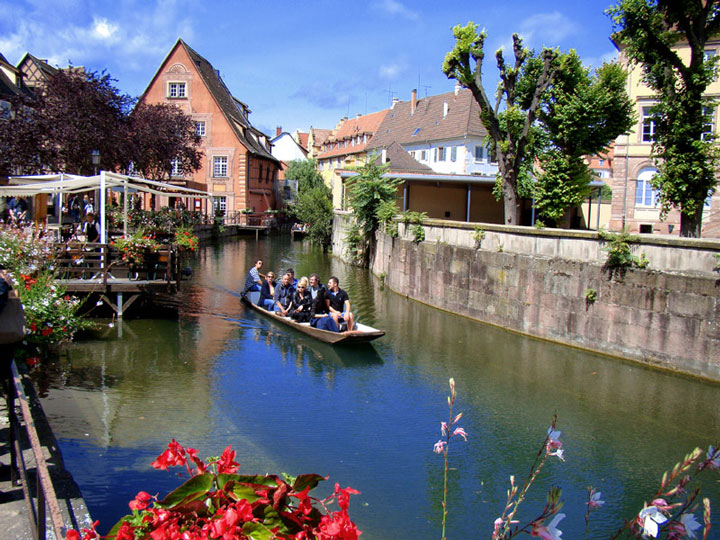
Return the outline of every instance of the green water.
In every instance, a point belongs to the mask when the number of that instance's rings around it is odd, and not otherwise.
[[[583,538],[586,489],[591,484],[602,492],[606,505],[592,516],[590,538],[608,538],[626,518],[632,518],[654,494],[662,473],[695,447],[720,441],[720,387],[510,333],[425,306],[386,290],[369,272],[348,266],[304,244],[279,238],[250,239],[204,248],[192,261],[196,276],[183,290],[180,320],[133,319],[74,345],[42,376],[43,404],[59,439],[66,463],[82,490],[92,514],[104,531],[128,511],[127,503],[139,489],[162,495],[177,485],[178,478],[148,466],[172,438],[199,449],[202,456],[217,455],[231,443],[244,473],[314,472],[330,476],[324,494],[337,482],[363,492],[351,500],[351,515],[367,539],[439,539],[442,492],[442,458],[431,451],[440,434],[440,422],[447,419],[448,377],[456,378],[458,392],[456,412],[465,412],[461,424],[469,434],[468,442],[453,439],[450,455],[448,538],[489,538],[494,519],[502,512],[509,476],[525,477],[555,413],[565,446],[566,461],[550,460],[519,514],[527,521],[541,510],[549,486],[561,485],[567,517],[560,525],[566,539]],[[265,260],[264,271],[294,267],[299,277],[317,270],[324,282],[333,273],[349,293],[358,320],[387,331],[380,341],[352,348],[335,348],[291,331],[242,306],[236,295],[255,259]],[[716,476],[703,482],[718,509],[720,497]]]

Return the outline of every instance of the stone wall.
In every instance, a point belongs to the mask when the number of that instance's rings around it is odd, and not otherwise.
[[[394,291],[430,305],[530,335],[720,381],[720,275],[713,271],[720,242],[714,241],[651,238],[639,247],[651,262],[648,270],[628,270],[621,279],[610,279],[602,264],[606,256],[595,233],[525,229],[518,227],[484,225],[486,235],[478,249],[472,237],[473,225],[427,220],[426,241],[415,245],[401,224],[398,239],[379,234],[372,270]],[[339,213],[336,217],[333,238],[334,253],[341,255],[348,216]],[[590,290],[596,291],[595,303],[587,302],[585,293]]]

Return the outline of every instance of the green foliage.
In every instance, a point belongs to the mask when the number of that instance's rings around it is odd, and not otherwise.
[[[333,212],[331,194],[330,189],[321,182],[300,192],[293,208],[293,213],[295,217],[299,222],[309,224],[308,233],[308,237],[314,242],[322,246],[326,251],[331,243]]]
[[[640,257],[633,255],[631,245],[639,242],[639,237],[632,235],[625,229],[617,233],[601,230],[598,233],[600,238],[608,245],[602,249],[608,253],[608,255],[603,267],[608,271],[610,278],[617,277],[622,277],[627,269],[632,268],[646,268],[649,263],[643,252]]]
[[[720,254],[715,254],[716,262],[716,266],[714,267],[714,271],[720,272]]]
[[[419,243],[425,240],[425,231],[424,227],[420,224],[415,223],[411,226],[409,230],[413,236],[413,243]]]
[[[358,224],[355,221],[349,228],[346,234],[346,246],[347,254],[350,258],[352,262],[360,263],[361,262],[364,243],[360,228]]]
[[[534,225],[535,228],[541,230],[539,229],[543,229],[546,227],[545,223],[541,220],[540,219],[536,219]]]
[[[539,174],[535,189],[536,207],[545,221],[554,224],[563,216],[568,208],[578,206],[589,195],[590,189],[591,173],[581,156],[573,156],[559,150],[551,150],[542,155],[542,170]]]
[[[355,169],[358,175],[350,178],[347,182],[348,203],[353,213],[357,226],[357,237],[353,238],[355,249],[358,256],[356,260],[366,263],[369,259],[370,244],[374,241],[375,233],[381,223],[378,214],[382,207],[384,212],[387,209],[382,204],[387,201],[396,201],[398,189],[403,180],[387,178],[383,176],[387,171],[388,165],[376,165],[375,155],[368,157],[368,162],[362,166]],[[352,240],[348,238],[348,243]]]
[[[597,299],[597,292],[595,289],[589,288],[585,291],[584,297],[585,296],[586,303],[587,305],[591,305],[595,303]]]
[[[713,135],[705,133],[707,120],[704,108],[716,106],[716,100],[703,96],[711,83],[717,79],[720,56],[705,56],[706,43],[716,35],[720,26],[720,12],[714,2],[650,2],[646,0],[621,0],[607,11],[613,20],[616,38],[631,62],[642,66],[644,83],[655,92],[655,139],[652,152],[659,172],[652,180],[653,186],[660,191],[660,202],[664,215],[673,207],[681,212],[681,236],[700,236],[703,202],[716,188],[715,172],[720,161],[720,150],[713,142]],[[688,42],[690,62],[684,61],[675,49],[680,42]]]
[[[404,211],[401,215],[401,221],[406,224],[422,224],[424,220],[428,217],[426,212],[408,211]]]
[[[486,235],[485,230],[479,225],[475,225],[472,235],[476,245],[476,249],[479,249]]]
[[[317,169],[317,162],[312,158],[307,160],[295,160],[289,163],[285,174],[285,178],[298,181],[298,194],[308,191],[324,183],[323,179]]]
[[[115,240],[111,243],[120,254],[123,261],[127,262],[132,267],[139,267],[143,265],[146,254],[157,251],[159,247],[159,242],[140,228],[132,234],[126,237],[122,237]]]
[[[398,213],[397,206],[394,200],[388,200],[382,202],[378,207],[376,214],[380,224],[382,225],[383,231],[391,237],[395,239],[398,235],[398,225],[394,218]]]

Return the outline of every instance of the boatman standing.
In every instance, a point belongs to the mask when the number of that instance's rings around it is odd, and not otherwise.
[[[265,278],[265,275],[259,272],[263,265],[263,260],[257,260],[255,264],[249,271],[247,275],[242,295],[244,295],[248,292],[253,291],[260,291],[261,289],[262,282],[261,278]]]

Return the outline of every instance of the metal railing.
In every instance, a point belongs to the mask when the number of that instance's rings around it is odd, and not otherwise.
[[[31,531],[34,539],[41,540],[46,539],[46,517],[48,512],[56,539],[64,539],[67,531],[44,456],[26,393],[14,359],[9,366],[9,378],[7,404],[10,427],[11,463],[11,482],[17,486],[19,474],[27,508]],[[36,478],[36,493],[32,494],[29,479],[29,470],[23,452],[23,446],[20,439],[22,433],[29,442],[35,464]],[[21,422],[15,409],[15,401],[19,406],[22,418]]]

